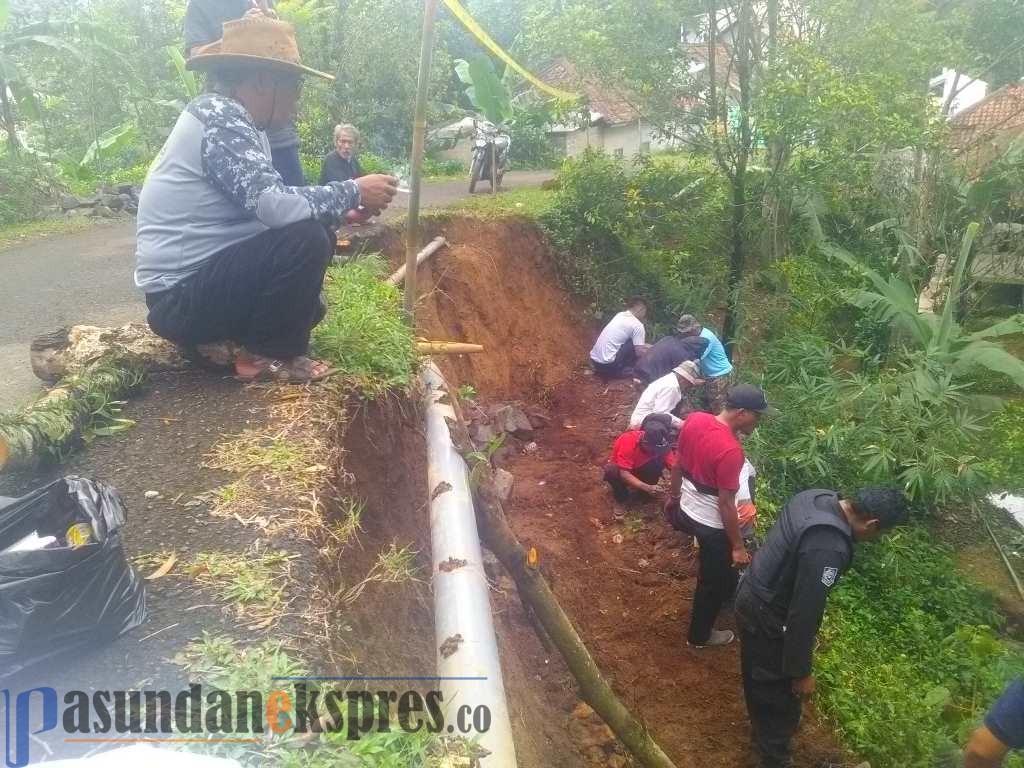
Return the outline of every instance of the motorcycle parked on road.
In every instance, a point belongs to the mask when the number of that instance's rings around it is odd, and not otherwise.
[[[470,171],[469,193],[474,193],[478,183],[486,179],[490,182],[492,192],[500,188],[501,183],[508,166],[511,138],[507,132],[490,122],[477,119],[474,123],[474,131],[472,141],[472,161]]]

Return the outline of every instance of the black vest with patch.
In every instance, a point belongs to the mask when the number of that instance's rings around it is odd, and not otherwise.
[[[763,545],[759,549],[743,579],[753,595],[773,613],[784,617],[791,599],[797,572],[797,556],[802,538],[809,529],[819,526],[827,526],[839,531],[847,545],[847,563],[852,562],[853,548],[852,531],[839,505],[839,497],[835,492],[821,489],[812,489],[797,494],[786,504]]]

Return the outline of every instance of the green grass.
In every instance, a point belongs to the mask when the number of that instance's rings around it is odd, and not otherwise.
[[[72,217],[51,218],[16,224],[0,226],[0,250],[6,249],[42,238],[57,235],[72,234],[90,229],[98,224],[97,218],[85,216],[75,216]]]
[[[242,554],[220,552],[198,553],[188,568],[189,573],[200,582],[211,585],[220,597],[237,605],[240,612],[254,610],[262,616],[273,615],[281,607],[283,587],[292,556],[278,552],[267,552],[256,555],[250,553]]]
[[[844,743],[876,765],[898,765],[907,768],[932,768],[937,757],[961,745],[1009,680],[1024,672],[1024,659],[1019,648],[995,635],[1002,622],[990,595],[974,586],[957,572],[951,550],[937,544],[923,528],[913,527],[858,551],[853,571],[846,575],[830,599],[816,660],[819,689],[818,705],[833,724]]]
[[[511,216],[520,216],[528,218],[538,219],[554,207],[556,192],[535,188],[519,188],[494,195],[481,193],[460,201],[442,210],[441,214],[448,213],[469,214],[487,218],[499,218]]]
[[[281,735],[273,735],[264,725],[264,733],[251,732],[244,728],[232,731],[233,738],[257,737],[257,744],[244,744],[212,741],[222,735],[210,734],[211,742],[188,745],[189,751],[235,759],[247,768],[430,768],[445,768],[471,764],[470,757],[477,755],[477,748],[463,739],[431,734],[425,727],[416,733],[405,733],[392,716],[390,732],[363,733],[358,740],[349,740],[345,730],[314,737],[289,731]],[[191,643],[177,658],[190,671],[190,678],[204,685],[204,692],[214,689],[230,692],[259,691],[265,699],[273,690],[284,690],[295,697],[295,689],[274,677],[302,677],[311,675],[311,669],[280,642],[268,642],[252,647],[243,647],[230,638],[204,633],[201,639]],[[357,720],[361,719],[361,706],[351,713],[347,699],[342,705],[343,719],[355,714]],[[250,715],[263,723],[264,711],[258,711]],[[321,705],[321,715],[327,712]]]
[[[416,356],[413,334],[403,316],[400,290],[382,281],[386,273],[385,265],[379,257],[367,257],[346,265],[330,268],[324,287],[329,307],[327,315],[314,331],[313,344],[315,353],[358,383],[367,392],[377,392],[389,388],[405,388],[410,384],[416,367]]]

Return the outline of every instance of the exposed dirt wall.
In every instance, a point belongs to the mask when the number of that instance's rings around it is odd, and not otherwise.
[[[472,382],[475,387],[497,397],[536,397],[567,378],[577,360],[578,350],[584,345],[589,349],[590,335],[582,312],[561,289],[550,269],[548,242],[533,223],[522,219],[484,220],[458,217],[447,220],[428,222],[423,242],[440,233],[451,243],[418,270],[420,296],[417,308],[417,325],[422,336],[432,339],[470,342],[485,345],[484,354],[440,358],[441,369],[453,387]],[[402,258],[402,244],[395,237],[386,244],[386,253],[395,264]]]

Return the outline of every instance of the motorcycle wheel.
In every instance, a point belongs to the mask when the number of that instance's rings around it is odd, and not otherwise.
[[[473,194],[476,189],[477,183],[481,176],[482,167],[482,160],[480,156],[476,154],[472,162],[470,173],[469,193]]]

